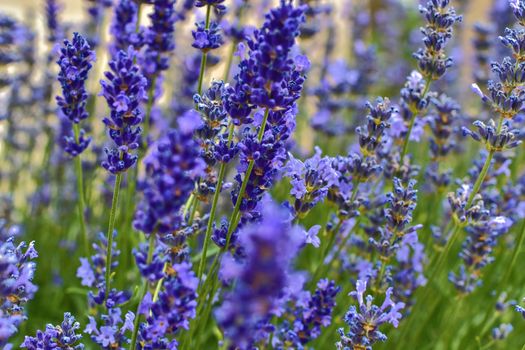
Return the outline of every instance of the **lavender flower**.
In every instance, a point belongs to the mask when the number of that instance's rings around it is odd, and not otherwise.
[[[196,30],[193,30],[192,33],[194,40],[192,46],[200,50],[205,53],[209,52],[211,50],[219,48],[223,44],[223,40],[220,32],[221,28],[216,22],[212,22],[208,28],[206,28],[205,22],[201,21],[202,22],[196,23]]]
[[[126,334],[133,330],[134,313],[130,312],[126,314],[124,319],[122,319],[120,308],[111,308],[108,315],[101,315],[102,322],[100,326],[92,316],[88,316],[89,322],[84,331],[86,333],[90,335],[92,340],[102,349],[107,350],[111,350],[115,349],[122,350],[126,349],[129,342]]]
[[[521,307],[523,306],[517,305],[516,306],[516,311],[520,313],[525,320],[525,308]],[[525,299],[524,300],[525,302]]]
[[[240,158],[239,172],[234,179],[238,184],[232,192],[233,203],[243,212],[253,212],[265,191],[270,188],[279,169],[286,160],[286,151],[284,142],[289,138],[295,126],[295,116],[298,112],[294,102],[299,98],[305,78],[289,55],[298,34],[298,28],[303,19],[303,8],[294,8],[290,2],[282,0],[281,6],[270,11],[261,29],[255,32],[255,37],[248,42],[250,48],[249,57],[242,60],[239,66],[240,71],[235,78],[235,86],[226,89],[223,103],[235,125],[247,124],[253,121],[250,115],[252,110],[258,107],[264,109],[265,113],[256,113],[256,125],[259,129],[257,134],[246,127],[243,131],[243,140],[239,142]],[[239,195],[244,182],[246,187],[240,202]],[[250,213],[251,217],[256,217],[258,213]]]
[[[37,288],[32,282],[34,273],[36,266],[31,260],[35,259],[38,255],[32,242],[28,245],[24,242],[15,246],[14,237],[10,237],[0,243],[0,326],[0,346],[5,346],[10,337],[16,333],[21,322],[25,319],[24,312],[24,304],[33,298]]]
[[[143,44],[143,30],[137,25],[138,17],[138,6],[136,2],[132,0],[120,0],[115,7],[114,12],[113,21],[110,29],[113,39],[110,46],[110,52],[113,58],[116,58],[120,50],[128,50],[129,45],[138,50]]]
[[[236,279],[235,288],[226,294],[225,299],[221,306],[216,310],[215,315],[219,324],[230,343],[232,348],[250,349],[268,336],[267,330],[262,326],[268,322],[271,317],[271,312],[287,283],[290,263],[303,240],[300,230],[291,228],[284,213],[270,203],[265,206],[261,222],[243,227],[239,237],[246,252],[246,259],[239,264],[232,259],[224,259],[220,274]],[[240,304],[238,300],[244,300]]]
[[[485,85],[488,83],[490,74],[489,60],[489,56],[490,50],[492,46],[491,37],[495,29],[491,26],[479,23],[475,23],[474,28],[475,37],[472,42],[475,50],[475,58],[476,66],[473,72],[474,77],[475,81],[478,85]]]
[[[283,344],[277,348],[288,349],[296,349],[301,350],[306,348],[306,344],[320,336],[323,327],[328,327],[332,321],[331,315],[336,303],[335,299],[341,288],[335,285],[335,281],[330,281],[326,279],[322,279],[317,283],[317,287],[313,295],[306,291],[299,293],[293,293],[291,305],[287,306],[285,312],[281,317],[286,320],[279,326],[277,330],[280,336],[279,342]]]
[[[46,14],[46,23],[48,31],[47,41],[52,44],[59,42],[62,38],[63,32],[62,34],[62,29],[59,23],[58,18],[58,14],[62,7],[57,0],[46,0],[45,6]]]
[[[92,314],[88,316],[89,322],[86,326],[84,332],[90,335],[93,342],[99,345],[101,349],[110,350],[116,349],[123,350],[129,342],[127,333],[133,331],[133,321],[135,316],[132,312],[128,312],[123,320],[121,305],[129,301],[131,296],[129,292],[125,291],[121,291],[114,288],[107,294],[105,288],[105,276],[107,249],[107,239],[103,232],[98,234],[98,244],[94,243],[93,246],[94,253],[89,259],[85,258],[80,259],[81,264],[77,270],[77,275],[81,280],[82,285],[92,288],[88,294],[88,303]],[[118,265],[118,258],[120,251],[116,249],[116,242],[113,241],[112,255],[111,260],[111,269],[115,269]],[[99,306],[104,307],[101,312]]]
[[[513,329],[513,325],[505,323],[503,324],[502,324],[497,327],[493,328],[491,333],[492,337],[494,340],[498,340],[500,341],[506,339]]]
[[[100,29],[103,24],[104,18],[104,13],[105,9],[111,7],[113,4],[113,0],[90,0],[87,9],[87,11],[90,17],[90,20],[86,26],[86,38],[89,44],[93,48],[99,47],[100,42]]]
[[[141,57],[141,65],[145,76],[147,76],[150,84],[152,83],[152,77],[157,77],[162,71],[167,70],[169,66],[170,54],[175,49],[174,34],[174,25],[177,19],[177,15],[175,9],[175,0],[163,0],[159,1],[155,1],[153,11],[150,15],[151,24],[144,32],[144,41],[143,43],[146,47]]]
[[[329,188],[333,185],[337,179],[337,172],[331,167],[332,160],[328,157],[321,157],[321,149],[316,147],[314,155],[303,163],[291,155],[284,172],[285,176],[290,178],[292,187],[290,194],[296,198],[293,207],[295,212],[298,217],[303,217],[318,203],[324,200],[328,193]]]
[[[467,135],[471,137],[476,141],[483,143],[488,151],[502,151],[508,149],[514,148],[521,144],[521,140],[518,139],[520,133],[520,129],[510,129],[510,121],[504,120],[501,127],[497,127],[494,121],[491,119],[488,124],[486,124],[478,120],[472,124],[477,127],[478,131],[476,132],[466,128],[462,128],[463,134],[465,136]]]
[[[194,181],[198,176],[203,175],[204,163],[200,157],[198,145],[192,136],[194,130],[203,122],[197,112],[190,111],[179,118],[179,130],[170,130],[165,137],[158,141],[157,145],[153,146],[153,151],[145,160],[147,174],[144,191],[144,198],[139,205],[134,222],[135,228],[147,234],[157,233],[162,236],[180,229],[183,223],[183,218],[180,210],[194,188]]]
[[[224,108],[222,101],[222,96],[225,84],[221,81],[213,81],[209,89],[201,95],[196,94],[193,98],[197,109],[200,113],[203,121],[195,130],[195,134],[198,139],[201,146],[201,155],[210,168],[218,162],[223,162],[228,163],[233,159],[237,152],[237,148],[233,142],[228,147],[228,143],[224,130],[227,125],[228,115]]]
[[[418,65],[421,72],[426,79],[436,80],[443,76],[448,68],[452,65],[452,59],[445,56],[444,49],[449,39],[452,37],[453,25],[462,21],[462,16],[457,16],[453,8],[449,7],[450,0],[432,0],[427,2],[427,6],[420,6],[420,11],[424,16],[427,22],[427,27],[420,29],[425,36],[423,40],[425,48],[417,51],[414,56],[418,61]]]
[[[145,88],[148,82],[141,73],[138,66],[133,63],[135,54],[131,46],[127,52],[123,51],[118,52],[115,59],[109,63],[112,72],[105,72],[106,80],[101,81],[102,93],[110,109],[110,116],[103,119],[104,124],[109,128],[109,135],[114,142],[116,147],[111,149],[105,149],[107,156],[107,160],[102,163],[103,167],[113,174],[124,172],[135,164],[138,156],[130,152],[139,147],[139,140],[142,129],[138,126],[142,120],[142,112],[140,108],[140,102],[145,98]]]
[[[84,345],[80,342],[82,338],[82,334],[77,334],[77,331],[80,327],[80,325],[70,313],[65,313],[63,322],[60,325],[54,326],[50,324],[47,325],[45,331],[38,330],[35,337],[26,336],[21,346],[22,348],[26,348],[29,350],[52,349],[75,350],[84,349]]]
[[[404,237],[399,246],[396,252],[397,265],[392,268],[392,279],[394,287],[394,292],[395,300],[402,301],[408,306],[412,305],[414,301],[412,297],[417,288],[426,284],[427,281],[423,273],[426,256],[424,250],[424,245],[418,241],[417,235],[410,235]]]
[[[72,42],[64,40],[64,46],[61,50],[61,56],[57,62],[60,67],[60,72],[57,78],[61,84],[63,96],[57,96],[56,100],[63,114],[73,123],[78,125],[80,122],[88,117],[86,106],[88,95],[85,88],[88,73],[95,59],[95,53],[91,50],[89,45],[85,39],[77,33],[74,33]],[[65,146],[65,151],[74,157],[83,152],[89,145],[91,138],[84,138],[84,131],[80,128],[79,135],[67,135],[64,140]]]
[[[96,306],[105,304],[109,309],[129,298],[128,294],[112,289],[106,299],[105,282],[105,276],[107,249],[107,238],[101,231],[97,238],[98,244],[94,243],[92,246],[94,253],[90,258],[80,258],[80,265],[77,269],[76,276],[81,279],[81,285],[92,288],[96,288],[96,292],[90,291],[88,294],[88,300],[91,308],[95,308]],[[113,243],[111,262],[111,270],[115,269],[118,265],[118,258],[120,251],[116,249],[116,242]],[[115,231],[114,236],[117,236]]]
[[[390,106],[390,101],[387,99],[378,98],[375,105],[373,105],[369,102],[367,102],[367,106],[369,113],[366,117],[367,121],[366,125],[356,128],[356,132],[359,136],[359,145],[362,153],[366,156],[373,156],[380,145],[385,132],[390,126],[389,122],[392,115],[396,110]]]
[[[350,328],[346,335],[343,327],[338,330],[342,340],[336,344],[337,348],[342,350],[359,349],[371,349],[371,346],[378,341],[384,342],[388,338],[378,329],[382,324],[389,323],[396,328],[402,316],[400,311],[404,308],[405,304],[401,302],[393,302],[391,298],[392,292],[392,288],[387,289],[384,303],[380,307],[373,304],[373,297],[369,294],[364,302],[364,294],[366,290],[366,281],[358,280],[356,284],[356,291],[350,293],[351,296],[358,301],[358,308],[351,306],[344,319]]]
[[[159,293],[158,300],[151,304],[147,299],[143,300],[141,307],[142,311],[146,317],[147,321],[141,325],[139,332],[141,348],[146,349],[176,349],[177,344],[176,340],[168,340],[180,330],[189,328],[189,321],[196,316],[197,298],[196,290],[198,285],[198,280],[191,268],[191,264],[185,262],[178,264],[172,265],[163,283],[163,290]]]
[[[254,33],[254,38],[248,39],[249,57],[242,60],[239,66],[239,72],[234,78],[235,84],[227,89],[225,107],[237,124],[246,124],[251,122],[250,113],[255,107],[268,108],[274,111],[283,110],[288,110],[297,98],[300,91],[296,91],[298,77],[293,68],[293,61],[289,56],[291,50],[299,33],[299,26],[304,21],[303,8],[295,8],[287,0],[281,0],[281,6],[273,10],[268,14],[262,27]]]
[[[469,293],[473,291],[475,287],[481,284],[481,269],[494,260],[491,254],[498,241],[498,238],[507,232],[512,224],[512,221],[505,217],[501,216],[497,216],[493,217],[489,211],[484,208],[484,203],[480,200],[475,202],[474,209],[477,215],[473,215],[471,220],[466,228],[468,235],[463,245],[459,255],[463,261],[458,274],[450,272],[449,279],[461,293]]]
[[[390,206],[385,212],[387,223],[387,229],[394,233],[396,235],[401,237],[413,231],[417,228],[413,227],[407,229],[407,225],[412,221],[412,213],[416,207],[417,197],[417,190],[414,189],[416,183],[415,180],[410,181],[406,187],[403,187],[401,180],[397,178],[394,178],[394,192],[387,195]]]

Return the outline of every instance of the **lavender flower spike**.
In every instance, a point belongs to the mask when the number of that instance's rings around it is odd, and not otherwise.
[[[394,289],[390,288],[386,291],[385,300],[380,307],[373,304],[373,297],[369,294],[364,299],[364,294],[366,290],[367,281],[358,280],[356,284],[356,291],[350,293],[351,296],[358,301],[358,308],[351,306],[344,319],[346,323],[350,326],[350,330],[346,335],[343,328],[338,329],[342,340],[336,344],[338,349],[344,350],[355,349],[371,349],[371,346],[378,341],[387,341],[386,335],[379,331],[379,326],[388,322],[396,328],[402,316],[400,311],[404,308],[405,304],[401,302],[395,303],[391,298]]]
[[[18,245],[15,245],[13,236],[0,243],[0,347],[9,346],[7,342],[17,331],[20,324],[25,318],[23,305],[32,298],[37,288],[32,282],[34,273],[36,266],[31,260],[35,259],[38,255],[32,242],[27,246],[24,241]]]
[[[123,51],[119,51],[115,59],[109,63],[111,71],[105,73],[107,80],[101,80],[102,91],[101,95],[106,99],[110,112],[110,116],[103,119],[104,124],[108,127],[110,138],[115,142],[115,147],[110,149],[105,149],[107,156],[107,160],[102,163],[103,167],[113,174],[124,172],[136,163],[138,156],[131,152],[139,147],[139,142],[141,131],[140,124],[142,120],[142,112],[139,105],[145,96],[145,89],[147,81],[140,71],[139,67],[134,64],[135,52],[132,47],[129,47],[127,52]]]
[[[87,41],[79,33],[74,33],[72,42],[65,40],[64,45],[61,49],[61,55],[57,62],[60,68],[58,79],[61,84],[62,90],[62,96],[56,96],[57,102],[63,114],[74,124],[78,124],[88,117],[86,106],[88,95],[86,91],[85,84],[88,77],[88,72],[92,68],[92,64],[95,60],[95,52],[91,50]],[[84,138],[84,131],[81,129],[75,131],[75,135],[71,135],[64,137],[65,151],[74,157],[83,152],[89,145],[91,138]]]
[[[75,350],[79,350],[84,349],[84,345],[78,342],[82,339],[82,334],[77,334],[76,332],[80,327],[80,325],[70,313],[65,313],[63,322],[60,325],[54,326],[50,324],[47,325],[45,331],[38,330],[35,337],[26,336],[21,347],[30,350],[52,349]]]
[[[156,232],[160,235],[164,235],[180,229],[183,223],[183,218],[180,210],[193,190],[196,177],[204,175],[205,162],[199,156],[200,151],[199,146],[193,138],[193,130],[203,123],[197,111],[189,111],[179,118],[179,128],[168,131],[167,135],[154,145],[152,153],[145,159],[146,171],[144,198],[140,204],[135,216],[134,224],[135,228],[147,234]]]

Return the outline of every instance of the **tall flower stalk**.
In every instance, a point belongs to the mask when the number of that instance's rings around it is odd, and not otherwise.
[[[85,39],[77,33],[74,33],[72,42],[64,40],[64,46],[61,50],[61,56],[57,62],[60,68],[60,72],[58,76],[62,89],[62,96],[57,96],[57,102],[62,112],[69,120],[73,126],[73,130],[64,140],[64,148],[67,153],[74,157],[77,180],[78,202],[78,210],[85,253],[87,256],[89,249],[89,239],[85,219],[85,195],[83,181],[83,174],[80,154],[89,146],[92,137],[85,137],[85,131],[79,127],[79,123],[87,118],[88,114],[86,108],[88,97],[85,86],[89,71],[95,59],[95,52],[91,50],[89,45]]]
[[[105,72],[106,80],[101,81],[102,93],[110,110],[110,116],[104,118],[103,122],[108,127],[108,134],[115,145],[111,148],[105,148],[107,159],[101,164],[105,169],[115,176],[115,180],[107,234],[108,248],[105,277],[106,291],[110,291],[111,261],[111,254],[118,204],[119,195],[123,174],[137,162],[138,156],[136,152],[139,146],[141,130],[139,125],[142,121],[142,113],[140,104],[144,97],[147,81],[140,71],[139,67],[134,62],[135,52],[131,46],[127,51],[119,51],[114,59],[109,64],[111,71]]]
[[[454,8],[449,6],[450,0],[431,0],[424,6],[420,5],[420,12],[424,16],[427,23],[425,27],[421,29],[424,36],[423,42],[425,46],[412,55],[418,60],[418,68],[425,80],[424,87],[420,97],[424,102],[430,89],[431,82],[440,79],[452,65],[453,62],[451,58],[447,57],[444,49],[448,41],[452,38],[453,28],[454,24],[463,20],[461,16],[456,15]],[[409,120],[408,129],[405,136],[400,157],[402,162],[408,151],[408,147],[413,128],[417,117],[427,105],[425,104],[421,105],[409,104],[409,108],[411,116]]]

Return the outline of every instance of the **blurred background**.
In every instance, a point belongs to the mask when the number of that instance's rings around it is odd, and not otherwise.
[[[459,3],[466,3],[462,13],[464,16],[464,29],[462,37],[464,44],[465,51],[463,53],[466,62],[472,60],[472,50],[469,50],[471,41],[473,24],[477,22],[486,22],[492,2],[492,0],[483,0],[467,1],[463,0],[457,1],[452,0],[452,4]],[[44,6],[44,0],[0,0],[0,11],[12,15],[21,19],[25,17],[35,19],[35,25],[39,28],[43,29],[44,21],[42,10]],[[86,5],[90,0],[68,0],[63,2],[64,13],[67,14],[67,22],[73,22],[83,20],[86,16]],[[467,77],[472,73],[472,65],[462,65],[462,76]],[[340,7],[344,7],[345,0],[324,0],[320,2],[333,4]],[[356,3],[377,3],[379,7],[384,0],[352,0]],[[404,0],[407,5],[412,6],[418,2],[417,0]],[[339,12],[344,14],[344,9],[341,8]],[[340,47],[346,43],[339,43]],[[39,30],[38,33],[43,33],[43,30]],[[144,12],[142,16],[148,16]],[[420,0],[422,2],[427,0]]]

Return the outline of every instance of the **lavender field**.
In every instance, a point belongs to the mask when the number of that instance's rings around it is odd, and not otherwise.
[[[211,350],[449,350],[525,350],[525,152],[522,141],[525,124],[525,0],[52,0],[0,1],[0,349]]]

